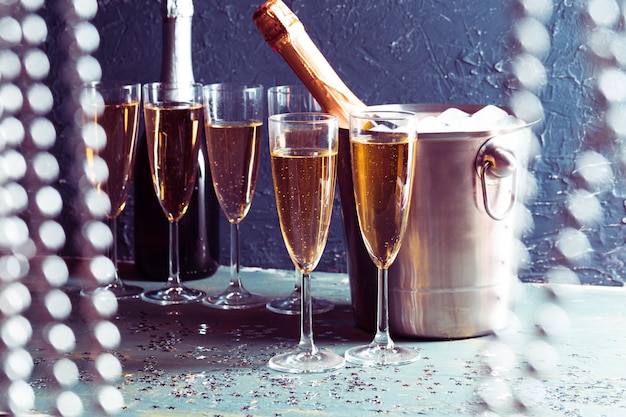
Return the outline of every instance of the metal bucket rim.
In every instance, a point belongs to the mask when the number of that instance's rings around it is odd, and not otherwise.
[[[481,139],[485,140],[494,137],[509,134],[524,129],[528,128],[540,122],[540,120],[530,121],[523,120],[524,124],[517,126],[508,128],[479,131],[457,131],[435,132],[419,132],[419,140],[470,140]],[[488,105],[486,104],[468,104],[446,103],[415,103],[413,104],[389,104],[370,106],[368,108],[375,109],[398,110],[406,110],[416,112],[420,118],[427,116],[435,116],[450,108],[456,108],[462,111],[472,114]],[[497,106],[507,111],[512,116],[512,110],[506,106]]]

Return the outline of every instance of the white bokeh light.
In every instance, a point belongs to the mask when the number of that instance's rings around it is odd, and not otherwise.
[[[51,92],[49,88],[43,84],[38,83],[29,87],[27,94],[29,105],[31,109],[35,114],[42,115],[49,113],[52,109],[53,105],[53,97]]]
[[[47,152],[40,152],[33,158],[32,165],[35,172],[39,180],[45,183],[50,183],[59,179],[60,169],[57,159],[51,154]]]
[[[69,271],[65,262],[62,258],[56,255],[52,255],[47,257],[43,260],[41,268],[44,276],[49,285],[53,287],[59,287],[66,284],[68,280],[69,276]]]
[[[54,145],[56,140],[56,130],[52,122],[45,118],[40,117],[34,119],[31,123],[29,127],[30,134],[34,143],[38,148],[43,150],[48,149]]]
[[[40,213],[47,217],[54,217],[58,216],[61,212],[63,207],[63,202],[60,193],[54,188],[50,186],[44,186],[38,190],[35,196],[35,200]]]
[[[107,225],[102,222],[98,221],[90,221],[85,225],[84,229],[84,233],[85,237],[91,244],[94,247],[99,251],[103,251],[107,249],[111,246],[113,239],[112,234],[110,229]]]
[[[89,22],[81,22],[75,26],[75,36],[78,45],[82,52],[87,53],[92,53],[96,51],[99,46],[100,42],[100,37],[97,28]]]
[[[29,77],[34,80],[42,80],[49,74],[50,68],[50,63],[46,54],[42,51],[38,49],[30,49],[24,56],[23,60],[25,69]]]
[[[45,247],[53,251],[57,251],[62,248],[66,241],[65,236],[65,232],[63,228],[59,223],[55,221],[50,220],[44,222],[40,225],[38,233],[41,240]]]
[[[23,37],[26,42],[32,45],[39,45],[43,43],[46,39],[48,34],[47,27],[46,23],[42,17],[36,14],[31,13],[27,15],[22,21],[22,25]]]
[[[10,50],[4,50],[0,52],[0,79],[9,80],[14,80],[19,76],[21,69],[22,64],[21,63],[18,55],[14,52]]]

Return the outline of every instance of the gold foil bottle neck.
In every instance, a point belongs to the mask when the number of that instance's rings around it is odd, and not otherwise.
[[[349,113],[355,110],[366,106],[351,91],[343,82],[322,54],[306,32],[304,26],[294,13],[280,0],[268,0],[257,9],[253,16],[253,21],[272,49],[278,51],[325,111],[336,115],[339,119],[339,126],[343,128],[349,128]]]

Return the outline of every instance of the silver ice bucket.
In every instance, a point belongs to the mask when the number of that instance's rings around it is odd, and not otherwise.
[[[514,285],[517,281],[517,275],[520,243],[516,234],[516,213],[523,200],[516,190],[526,172],[528,149],[532,135],[529,123],[517,128],[499,131],[418,134],[418,154],[409,223],[401,249],[389,272],[389,316],[391,333],[408,337],[442,339],[465,338],[484,335],[506,326],[512,304]],[[376,325],[376,270],[367,253],[360,234],[355,207],[350,166],[349,131],[341,129],[340,136],[339,188],[348,256],[348,271],[355,322],[362,328],[373,331]],[[410,110],[419,113],[420,118],[438,114],[452,106],[472,114],[484,106],[466,105],[428,105],[408,104],[381,106],[385,108]]]

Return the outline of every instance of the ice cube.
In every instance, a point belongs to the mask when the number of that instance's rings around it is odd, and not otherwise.
[[[377,124],[376,125],[369,129],[369,131],[376,132],[388,132],[392,130],[392,128],[391,127],[387,125],[387,123],[382,122]]]
[[[428,116],[418,121],[418,133],[429,133],[444,132],[446,129],[444,123],[436,117],[432,116]]]
[[[436,117],[445,125],[453,125],[460,120],[464,119],[470,116],[469,113],[463,111],[459,109],[451,107],[441,113]]]
[[[524,121],[512,115],[507,115],[507,116],[501,119],[497,122],[496,127],[500,129],[511,129],[523,126],[525,123]]]
[[[503,109],[493,105],[486,105],[479,110],[474,113],[471,117],[476,120],[483,122],[489,126],[493,126],[497,124],[500,120],[510,115]]]

